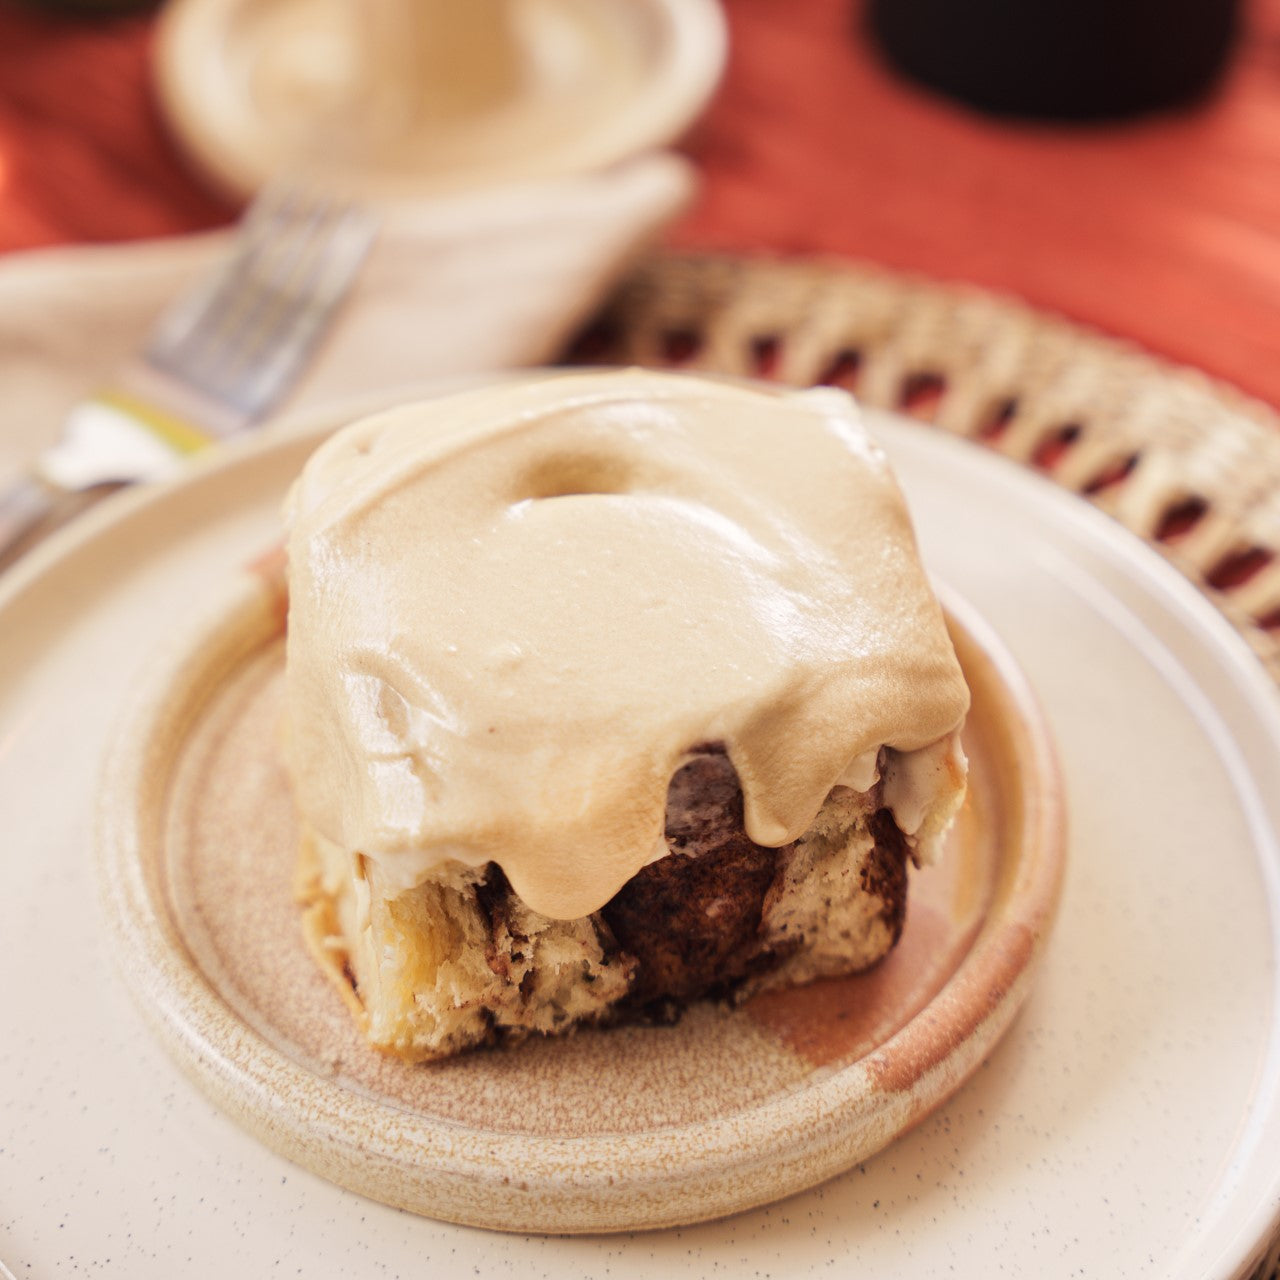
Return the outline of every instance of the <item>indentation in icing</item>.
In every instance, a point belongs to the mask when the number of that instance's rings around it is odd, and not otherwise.
[[[668,782],[693,745],[723,742],[743,785],[747,831],[758,844],[782,845],[802,834],[835,784],[862,778],[882,746],[907,756],[951,736],[967,710],[967,692],[889,466],[843,393],[775,391],[637,371],[518,381],[394,411],[348,427],[316,451],[290,495],[288,706],[297,801],[317,832],[380,863],[393,886],[409,887],[445,861],[501,864],[515,890],[536,912],[567,919],[598,909],[650,858],[661,840]]]

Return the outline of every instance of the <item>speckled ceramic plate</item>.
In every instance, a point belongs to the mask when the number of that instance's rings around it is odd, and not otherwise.
[[[530,1236],[465,1228],[378,1204],[281,1157],[194,1088],[146,1025],[120,977],[120,948],[105,924],[92,863],[91,807],[124,710],[155,677],[156,652],[191,634],[193,602],[230,579],[277,536],[281,496],[319,431],[348,415],[342,408],[300,424],[303,436],[265,438],[236,448],[163,489],[116,498],[0,580],[0,849],[8,978],[0,993],[0,1256],[16,1274],[217,1277],[309,1274],[645,1277],[799,1280],[842,1272],[890,1277],[1002,1273],[1224,1280],[1244,1275],[1276,1229],[1280,1200],[1280,923],[1280,696],[1232,627],[1149,548],[1070,494],[983,450],[883,414],[873,418],[911,501],[927,563],[989,619],[1034,686],[1059,749],[1071,812],[1066,876],[1054,932],[1023,1010],[963,1087],[880,1153],[801,1195],[701,1225],[629,1236]],[[226,598],[199,606],[225,616]],[[258,1103],[271,1113],[269,1080]]]
[[[1023,1001],[1056,904],[1064,849],[1061,785],[1046,728],[1013,659],[966,607],[953,605],[952,628],[974,701],[964,737],[971,764],[970,792],[941,866],[914,874],[907,923],[899,948],[872,973],[760,997],[735,1010],[705,1003],[675,1026],[593,1030],[421,1066],[380,1055],[361,1040],[344,1005],[307,952],[291,885],[298,838],[278,748],[283,670],[283,585],[270,557],[239,574],[224,602],[163,662],[120,735],[103,782],[100,840],[108,911],[121,960],[149,1020],[186,1072],[231,1114],[280,1152],[343,1185],[399,1207],[470,1225],[518,1231],[601,1232],[680,1225],[749,1208],[816,1184],[878,1150],[952,1094],[982,1061]]]

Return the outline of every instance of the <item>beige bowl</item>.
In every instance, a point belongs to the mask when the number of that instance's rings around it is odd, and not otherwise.
[[[759,997],[737,1010],[698,1005],[677,1026],[597,1030],[417,1067],[380,1055],[362,1042],[345,1008],[306,950],[291,888],[297,832],[277,748],[283,666],[283,587],[271,560],[234,581],[203,627],[174,646],[138,700],[108,759],[100,806],[99,843],[105,905],[121,966],[150,1024],[191,1079],[260,1140],[326,1178],[387,1203],[453,1222],[516,1231],[597,1232],[679,1225],[747,1209],[812,1186],[877,1151],[953,1093],[989,1052],[1023,1001],[1051,922],[1063,869],[1063,798],[1054,754],[1033,698],[1005,650],[961,602],[948,602],[953,631],[974,701],[964,740],[971,759],[971,790],[941,865],[915,875],[903,941],[885,963],[866,975]]]
[[[715,0],[444,0],[171,0],[161,18],[155,48],[154,73],[158,101],[179,144],[211,184],[235,198],[248,198],[271,177],[301,171],[367,198],[415,197],[584,172],[613,164],[674,141],[702,110],[720,78],[726,55],[726,24]]]

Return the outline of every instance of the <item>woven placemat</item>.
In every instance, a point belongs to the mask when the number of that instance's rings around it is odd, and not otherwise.
[[[1280,415],[1223,384],[1071,323],[978,289],[938,284],[847,262],[665,253],[651,256],[626,280],[565,359],[571,363],[627,363],[769,378],[793,385],[828,383],[847,387],[868,405],[902,411],[1036,468],[1108,512],[1174,562],[1226,614],[1280,683]]]
[[[794,385],[833,384],[849,389],[868,405],[904,412],[1032,466],[1106,511],[1176,564],[1224,612],[1280,683],[1280,415],[1222,383],[1071,323],[979,289],[948,286],[843,261],[662,253],[648,258],[621,286],[566,356],[566,363],[633,364],[767,378]],[[1280,1280],[1280,1240],[1252,1270],[1248,1280]]]

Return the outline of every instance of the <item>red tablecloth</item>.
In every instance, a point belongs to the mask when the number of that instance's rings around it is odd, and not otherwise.
[[[1280,399],[1280,0],[1254,0],[1231,72],[1214,97],[1195,109],[1122,126],[1066,128],[1007,124],[984,119],[907,86],[882,67],[860,33],[858,4],[844,0],[727,0],[732,42],[730,69],[717,100],[686,145],[706,173],[704,197],[669,236],[677,246],[796,253],[831,252],[1004,290],[1211,371],[1278,405]],[[166,138],[147,89],[148,20],[95,23],[45,19],[16,8],[0,8],[0,250],[72,241],[139,238],[215,225],[230,214],[187,173]]]

